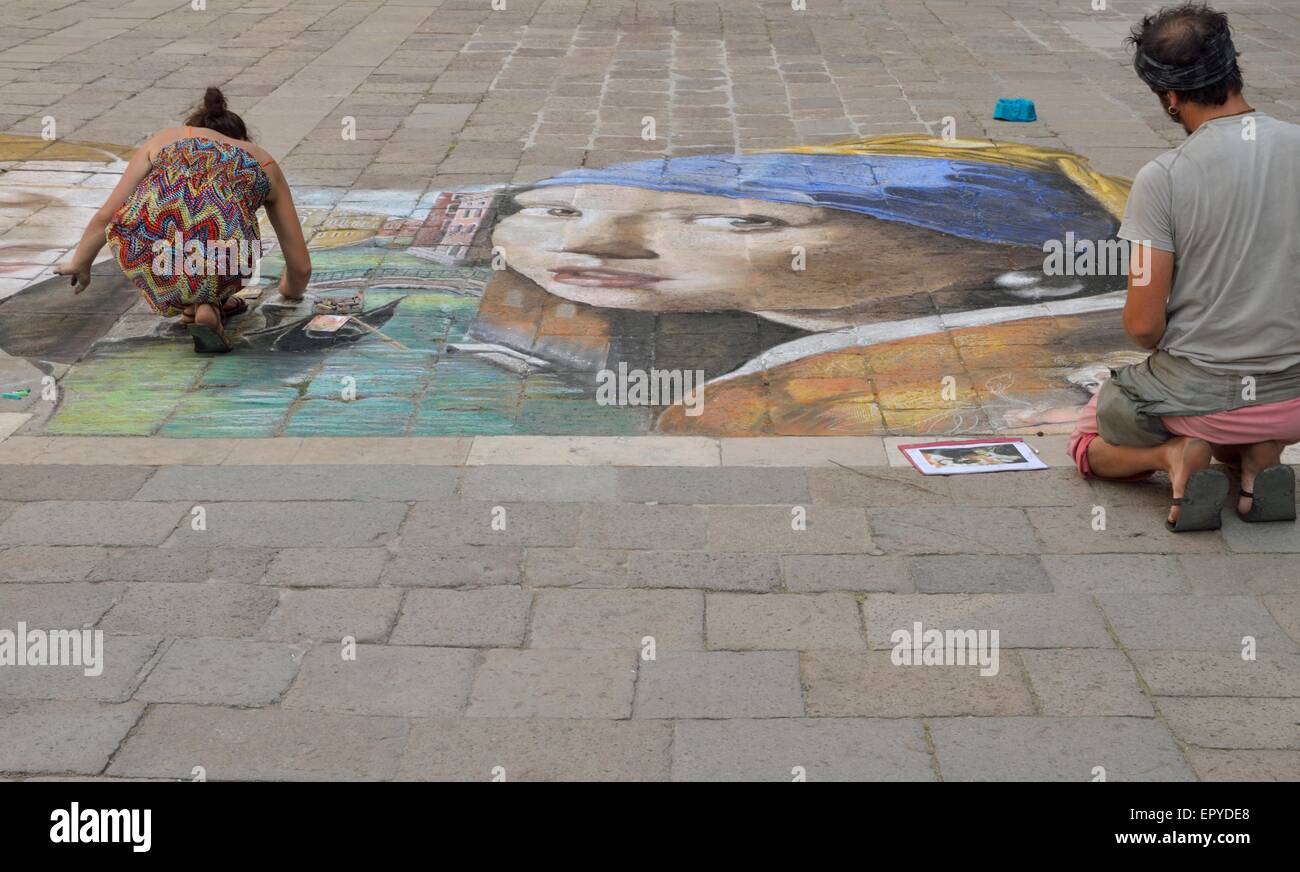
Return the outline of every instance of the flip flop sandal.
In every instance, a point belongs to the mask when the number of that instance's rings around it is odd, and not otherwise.
[[[1250,510],[1244,514],[1239,513],[1239,518],[1248,523],[1283,521],[1295,521],[1297,517],[1295,495],[1296,482],[1294,470],[1290,466],[1274,465],[1263,470],[1257,475],[1253,493],[1243,490],[1240,495],[1253,500]]]
[[[1221,526],[1221,508],[1229,489],[1229,483],[1225,474],[1217,470],[1200,470],[1193,473],[1188,480],[1183,497],[1172,499],[1172,504],[1180,507],[1178,520],[1173,523],[1166,520],[1166,528],[1176,533],[1218,530]]]
[[[220,354],[229,352],[231,347],[228,341],[221,332],[209,326],[195,323],[188,326],[188,333],[193,339],[195,352],[199,354]]]

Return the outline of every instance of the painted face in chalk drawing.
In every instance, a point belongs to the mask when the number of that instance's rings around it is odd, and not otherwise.
[[[936,232],[838,210],[757,200],[656,191],[612,185],[573,185],[526,190],[514,197],[519,210],[502,219],[493,230],[493,245],[502,249],[508,265],[554,295],[589,305],[650,311],[803,311],[832,310],[940,288],[992,274],[1007,263],[1001,252],[995,265],[973,253],[986,246]]]

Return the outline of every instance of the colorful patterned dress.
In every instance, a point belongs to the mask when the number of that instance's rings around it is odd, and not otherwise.
[[[187,307],[205,303],[220,307],[225,299],[239,290],[261,249],[257,213],[269,192],[270,182],[263,166],[244,148],[217,140],[188,136],[160,148],[151,170],[116,212],[105,236],[123,271],[137,286],[152,309],[161,315],[178,316]]]

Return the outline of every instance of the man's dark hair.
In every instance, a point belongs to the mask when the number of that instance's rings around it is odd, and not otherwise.
[[[1189,2],[1179,6],[1163,8],[1145,18],[1133,28],[1126,42],[1135,48],[1134,64],[1139,74],[1157,94],[1172,90],[1182,100],[1208,106],[1219,106],[1242,90],[1244,82],[1235,59],[1231,60],[1227,75],[1215,82],[1187,90],[1159,87],[1149,81],[1140,62],[1143,56],[1169,67],[1191,67],[1204,60],[1214,41],[1223,38],[1230,39],[1231,32],[1227,15],[1204,5]]]

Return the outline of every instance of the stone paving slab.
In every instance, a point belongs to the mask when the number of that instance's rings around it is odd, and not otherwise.
[[[427,501],[450,498],[456,489],[460,472],[451,468],[403,465],[399,466],[311,465],[277,466],[237,467],[170,467],[157,470],[135,497],[139,500],[185,501],[193,502],[307,500],[319,501],[340,500]]]
[[[669,721],[477,718],[423,720],[413,726],[398,778],[425,781],[453,780],[556,781],[661,781],[669,778],[672,725]]]
[[[777,718],[800,717],[805,713],[800,683],[799,657],[795,652],[731,652],[723,651],[701,652],[666,651],[643,663],[639,670],[633,711],[636,718]]]
[[[915,720],[835,718],[816,719],[780,718],[776,719],[687,720],[677,721],[672,748],[672,778],[679,781],[793,781],[801,778],[810,781],[922,781],[935,779],[921,726]]]
[[[149,703],[188,703],[251,707],[262,706],[277,702],[298,672],[303,653],[303,648],[285,644],[213,639],[178,639],[170,644],[137,693],[136,698]]]
[[[1064,718],[1018,718],[959,719],[935,719],[927,721],[939,766],[945,780],[962,781],[1034,780],[1039,781],[1094,781],[1102,774],[1095,767],[1102,767],[1106,781],[1149,780],[1173,781],[1194,780],[1194,774],[1167,730],[1155,719],[1092,717]]]
[[[5,701],[0,704],[0,732],[7,738],[0,746],[0,772],[67,773],[77,775],[91,775],[101,772],[144,708],[139,702],[111,704],[88,701]]]
[[[384,716],[439,717],[464,713],[477,654],[469,650],[379,645],[358,645],[353,659],[346,659],[339,645],[323,645],[315,648],[306,655],[296,681],[284,698],[283,708]]]
[[[250,709],[181,705],[153,705],[118,751],[106,773],[114,776],[192,779],[194,767],[202,767],[208,780],[376,780],[394,777],[410,730],[407,722],[399,718],[371,717],[270,708]]]
[[[20,504],[0,526],[0,541],[13,545],[159,545],[170,535],[190,506],[174,503],[128,503],[104,501],[46,501]]]

